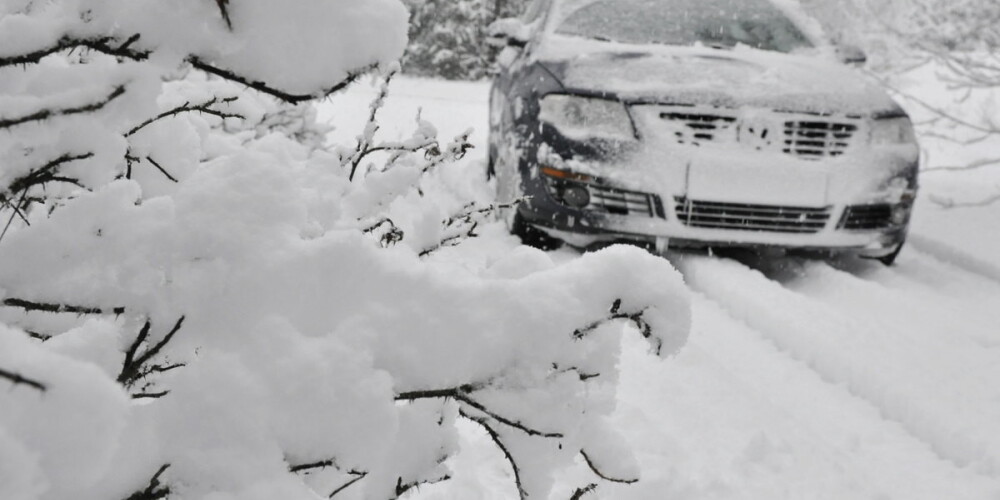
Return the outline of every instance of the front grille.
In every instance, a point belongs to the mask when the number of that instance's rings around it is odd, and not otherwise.
[[[732,117],[705,113],[679,112],[661,112],[659,118],[684,125],[687,130],[674,132],[678,140],[683,143],[686,139],[690,140],[711,141],[715,140],[720,132],[727,130],[736,122],[736,118]]]
[[[817,208],[738,204],[701,201],[676,198],[676,213],[681,222],[689,227],[768,232],[813,234],[821,231],[826,225],[831,215],[831,208]]]
[[[852,138],[857,131],[857,126],[853,124],[822,121],[785,121],[784,126],[784,152],[807,159],[821,159],[827,157],[834,157],[843,155],[849,146]]]
[[[623,190],[589,183],[587,187],[591,197],[589,205],[584,208],[620,215],[633,215],[649,217],[655,217],[662,209],[658,210],[658,198],[654,195],[640,192]]]
[[[889,228],[893,225],[892,220],[892,206],[888,204],[872,204],[868,205],[856,205],[847,207],[839,224],[838,228],[846,230],[876,230]]]

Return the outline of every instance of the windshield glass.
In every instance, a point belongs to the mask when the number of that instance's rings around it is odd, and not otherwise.
[[[715,47],[732,47],[741,44],[764,50],[787,52],[812,46],[806,37],[783,13],[767,0],[597,0],[570,13],[557,27],[556,32],[560,34],[633,44],[693,45],[697,43]]]

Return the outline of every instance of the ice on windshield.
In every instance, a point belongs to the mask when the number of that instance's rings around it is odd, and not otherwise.
[[[556,33],[625,43],[644,44],[690,45],[700,44],[716,47],[733,47],[740,44],[764,50],[787,52],[812,46],[806,36],[777,8],[767,0],[600,0],[588,4],[569,14],[557,27]]]

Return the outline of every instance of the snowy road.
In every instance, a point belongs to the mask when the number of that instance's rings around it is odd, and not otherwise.
[[[598,496],[611,499],[1000,499],[1000,264],[990,248],[961,249],[947,215],[921,203],[912,240],[894,268],[855,259],[832,263],[783,258],[764,261],[681,254],[668,255],[694,293],[694,328],[689,343],[678,357],[661,363],[646,355],[636,335],[626,335],[621,394],[616,419],[635,449],[645,474],[642,483],[625,487],[602,486]],[[481,171],[486,115],[487,85],[400,79],[383,115],[391,122],[410,124],[417,107],[424,107],[423,117],[438,125],[444,140],[474,126],[479,158],[469,158],[455,185],[471,198],[487,196],[485,188],[475,186]],[[516,498],[504,464],[485,438],[470,431],[466,450],[455,464],[456,478],[448,484],[422,489],[419,498]],[[361,86],[324,107],[321,115],[339,126],[334,138],[348,141],[359,126],[341,118],[362,115],[374,91]],[[512,249],[516,243],[497,228],[488,228],[472,250],[483,262]],[[997,235],[970,234],[970,241],[999,243]],[[585,479],[561,485],[562,499]],[[555,253],[554,260],[574,258],[569,250]],[[979,220],[998,220],[980,212]]]

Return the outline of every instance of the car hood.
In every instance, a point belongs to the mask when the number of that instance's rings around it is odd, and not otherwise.
[[[638,46],[588,41],[582,43],[577,39],[574,47],[563,44],[547,44],[537,55],[538,59],[563,85],[568,92],[611,94],[625,101],[717,106],[730,108],[749,107],[818,114],[839,114],[863,117],[902,114],[902,110],[883,89],[854,70],[817,54],[813,57],[763,51],[742,47],[724,50],[701,47]]]

